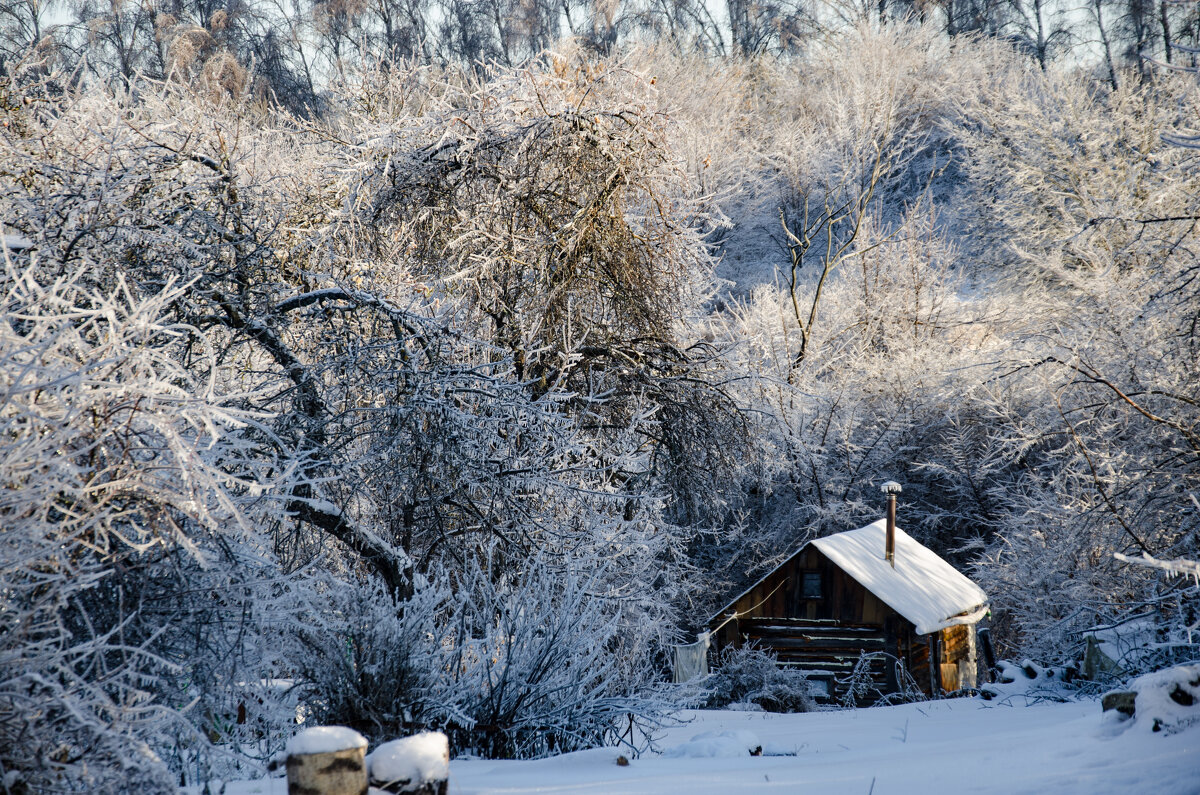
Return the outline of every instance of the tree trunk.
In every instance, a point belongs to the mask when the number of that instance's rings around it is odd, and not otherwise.
[[[1160,21],[1162,30],[1165,62],[1169,65],[1172,61],[1172,38],[1168,13],[1169,7],[1167,0],[1160,1]]]

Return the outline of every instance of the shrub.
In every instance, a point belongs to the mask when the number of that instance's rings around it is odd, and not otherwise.
[[[715,672],[708,677],[711,693],[706,706],[716,708],[734,704],[752,703],[769,712],[806,712],[815,709],[811,686],[805,674],[779,667],[774,654],[749,646],[723,649],[719,654]]]

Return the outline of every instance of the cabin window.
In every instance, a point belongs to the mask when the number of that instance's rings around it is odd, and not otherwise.
[[[821,598],[821,572],[804,572],[802,582],[802,598],[807,599],[817,599]]]

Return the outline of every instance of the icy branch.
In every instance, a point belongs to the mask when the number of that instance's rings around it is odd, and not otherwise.
[[[1113,553],[1114,558],[1126,563],[1165,571],[1173,575],[1189,577],[1198,585],[1200,585],[1200,562],[1187,559],[1159,560],[1144,552],[1141,557],[1133,557],[1118,553]]]

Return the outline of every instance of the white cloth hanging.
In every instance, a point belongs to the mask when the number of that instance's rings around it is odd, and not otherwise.
[[[674,672],[673,681],[679,684],[700,676],[708,675],[708,667],[707,652],[711,644],[710,632],[700,632],[696,643],[674,646]]]

